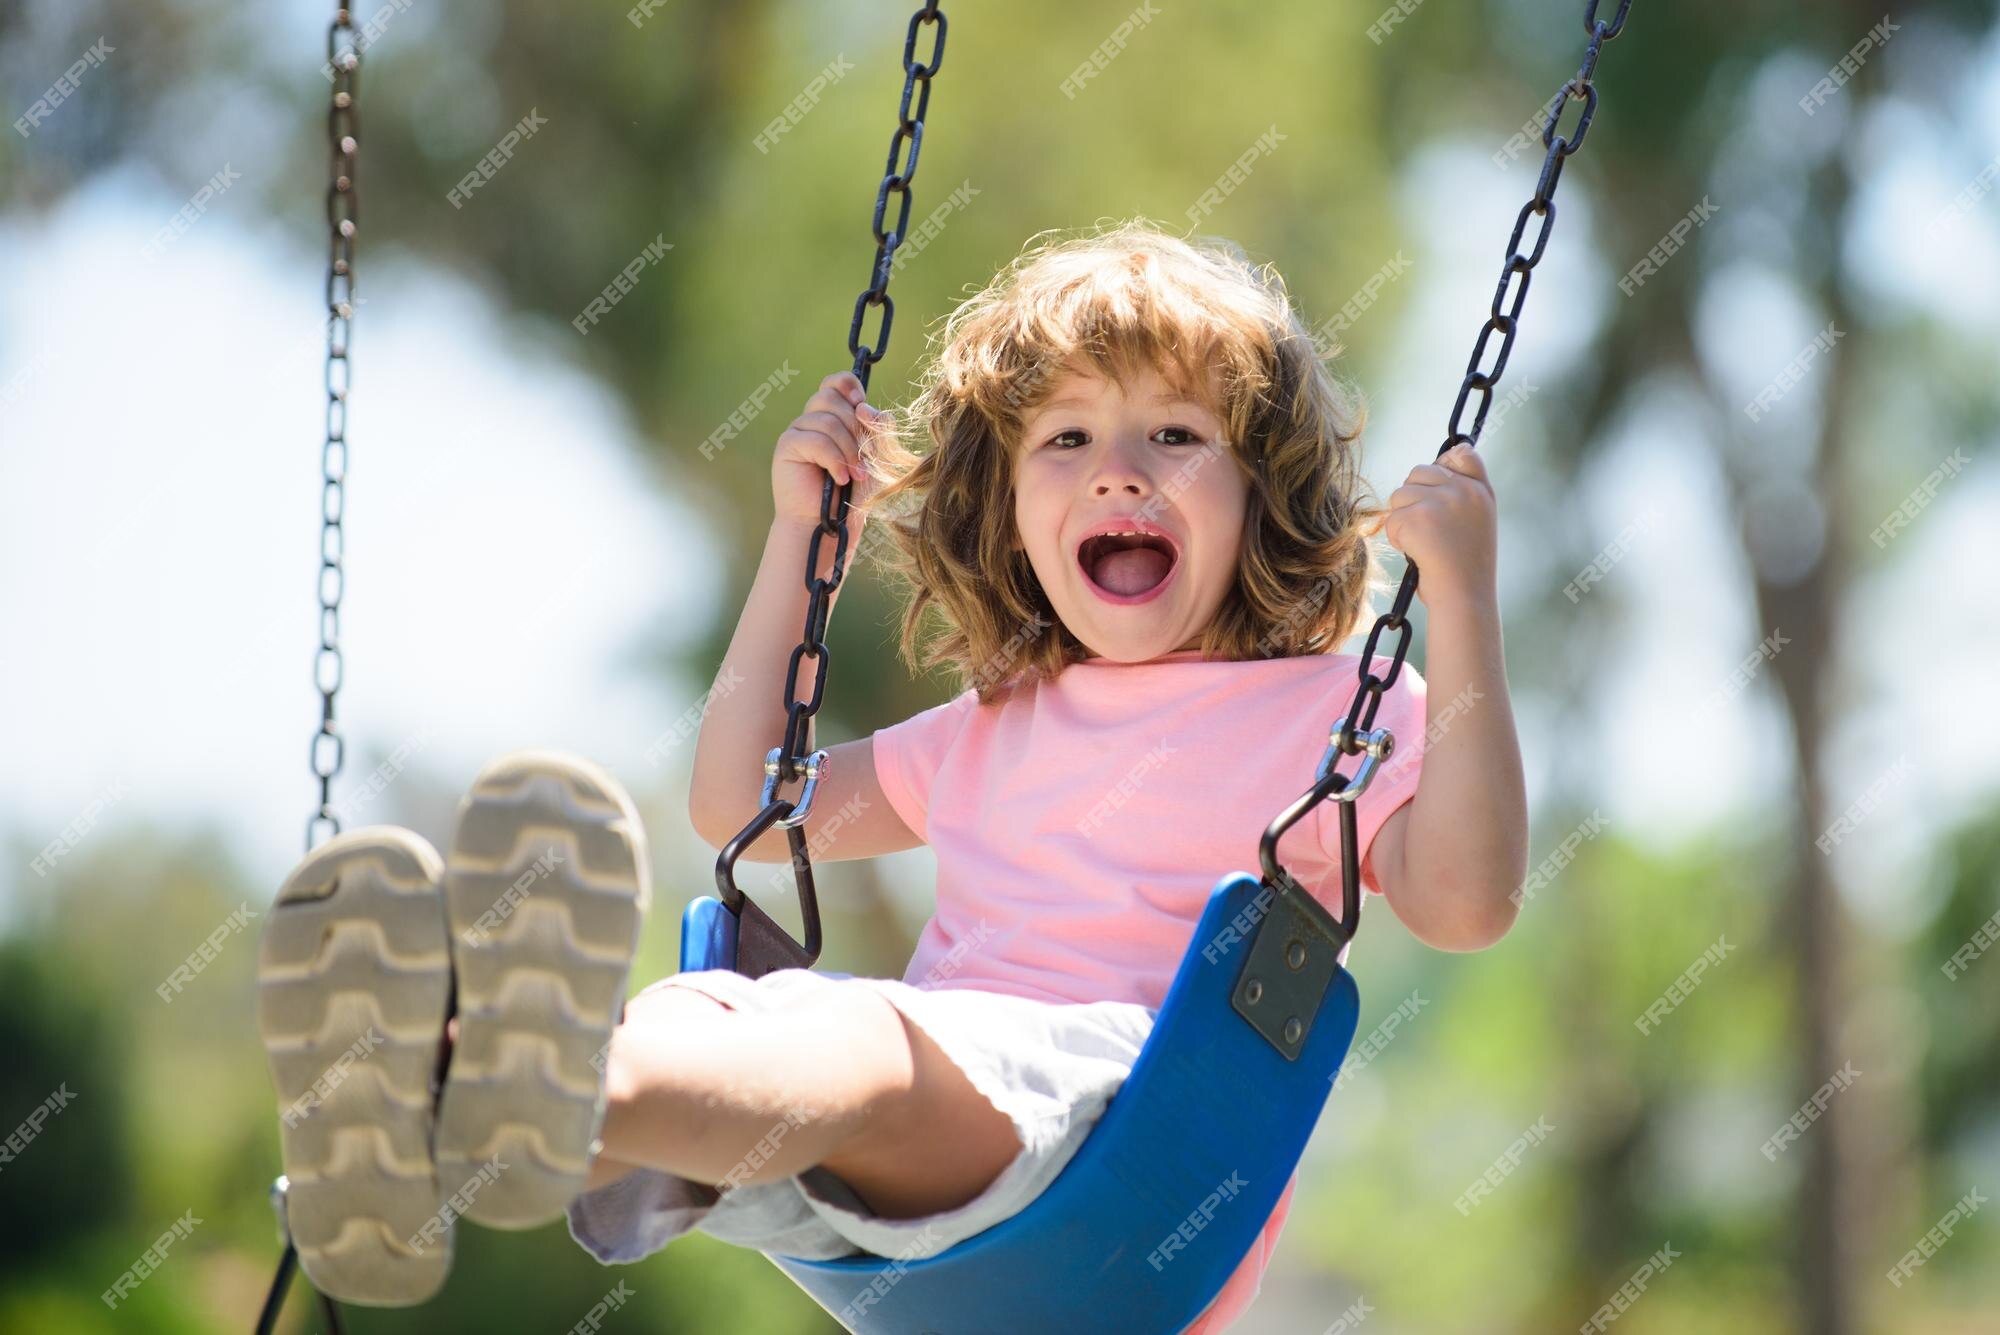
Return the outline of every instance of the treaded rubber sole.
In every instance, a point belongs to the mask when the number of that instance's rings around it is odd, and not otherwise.
[[[432,845],[411,831],[379,825],[336,836],[306,857],[282,886],[260,934],[257,1018],[280,1103],[287,1222],[305,1274],[321,1292],[346,1303],[406,1307],[435,1295],[451,1267],[452,1239],[432,1158],[433,1086],[453,982],[441,894],[442,861]]]
[[[604,1053],[622,1011],[627,979],[650,897],[644,827],[630,798],[607,772],[578,758],[548,751],[519,751],[483,769],[462,802],[446,868],[444,889],[457,987],[458,1029],[439,1102],[435,1145],[440,1185],[455,1211],[492,1228],[528,1229],[555,1219],[584,1187],[604,1108]]]

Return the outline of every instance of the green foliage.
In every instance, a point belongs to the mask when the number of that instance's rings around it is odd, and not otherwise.
[[[126,1046],[101,998],[75,986],[61,960],[42,954],[28,940],[0,940],[0,1088],[0,1137],[10,1137],[33,1116],[35,1129],[0,1171],[0,1192],[8,1207],[0,1211],[0,1286],[9,1285],[128,1215],[133,1207],[133,1148],[127,1134],[126,1090],[118,1077]]]

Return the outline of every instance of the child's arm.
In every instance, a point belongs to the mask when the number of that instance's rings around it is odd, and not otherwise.
[[[1415,795],[1382,824],[1367,855],[1390,906],[1416,937],[1435,948],[1457,951],[1483,950],[1513,926],[1528,856],[1525,780],[1506,684],[1495,574],[1496,502],[1482,462],[1471,448],[1459,445],[1434,464],[1418,466],[1391,498],[1385,536],[1420,567],[1419,596],[1428,614],[1426,678],[1431,713],[1462,703],[1446,728],[1428,741]]]
[[[809,598],[804,571],[826,471],[847,469],[856,480],[848,514],[847,571],[858,549],[870,480],[863,475],[858,443],[865,433],[856,414],[863,397],[858,379],[847,371],[825,379],[803,413],[779,438],[773,462],[775,515],[751,590],[706,705],[693,762],[689,809],[692,826],[703,839],[719,848],[758,814],[765,753],[783,743],[786,724],[785,679],[790,656],[803,637]],[[880,790],[872,759],[872,737],[829,746],[829,761],[803,828],[815,860],[858,859],[910,848],[922,842],[902,821]],[[744,851],[745,861],[789,862],[786,832],[773,826]],[[810,699],[815,665],[810,657],[800,657],[798,697]],[[817,576],[831,574],[834,541],[822,540]],[[781,784],[777,795],[797,803],[803,793],[802,782]],[[811,730],[799,743],[806,754],[812,749]]]

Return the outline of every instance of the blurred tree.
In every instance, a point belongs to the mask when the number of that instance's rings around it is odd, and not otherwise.
[[[127,1134],[125,1064],[120,1037],[95,996],[77,990],[58,962],[42,957],[29,940],[0,938],[0,1090],[0,1138],[8,1139],[11,1156],[0,1172],[0,1287],[27,1275],[129,1213],[134,1199],[134,1157]]]

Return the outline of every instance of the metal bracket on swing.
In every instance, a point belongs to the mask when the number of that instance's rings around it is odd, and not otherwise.
[[[1339,958],[1359,923],[1359,873],[1356,864],[1355,801],[1393,750],[1393,736],[1387,728],[1352,734],[1353,749],[1363,754],[1363,762],[1351,780],[1332,771],[1349,721],[1344,716],[1331,727],[1329,747],[1316,772],[1315,786],[1286,809],[1265,833],[1261,844],[1265,875],[1251,909],[1261,915],[1250,938],[1250,948],[1232,994],[1232,1008],[1287,1060],[1298,1059],[1339,966]],[[1275,846],[1286,830],[1322,800],[1340,802],[1343,851],[1343,920],[1337,920],[1276,861]]]
[[[782,968],[811,968],[822,948],[821,926],[808,848],[802,826],[808,817],[818,781],[828,773],[829,752],[818,749],[798,765],[807,782],[796,804],[775,795],[782,778],[782,746],[767,752],[760,810],[747,826],[725,844],[715,865],[719,900],[737,919],[734,961],[735,970],[753,979]],[[735,884],[735,866],[746,849],[773,828],[784,828],[796,881],[803,940],[795,939]]]
[[[1334,975],[1345,940],[1331,916],[1286,873],[1278,890],[1264,883],[1252,907],[1263,905],[1264,916],[1255,929],[1245,963],[1232,994],[1232,1008],[1289,1061],[1298,1059]]]

